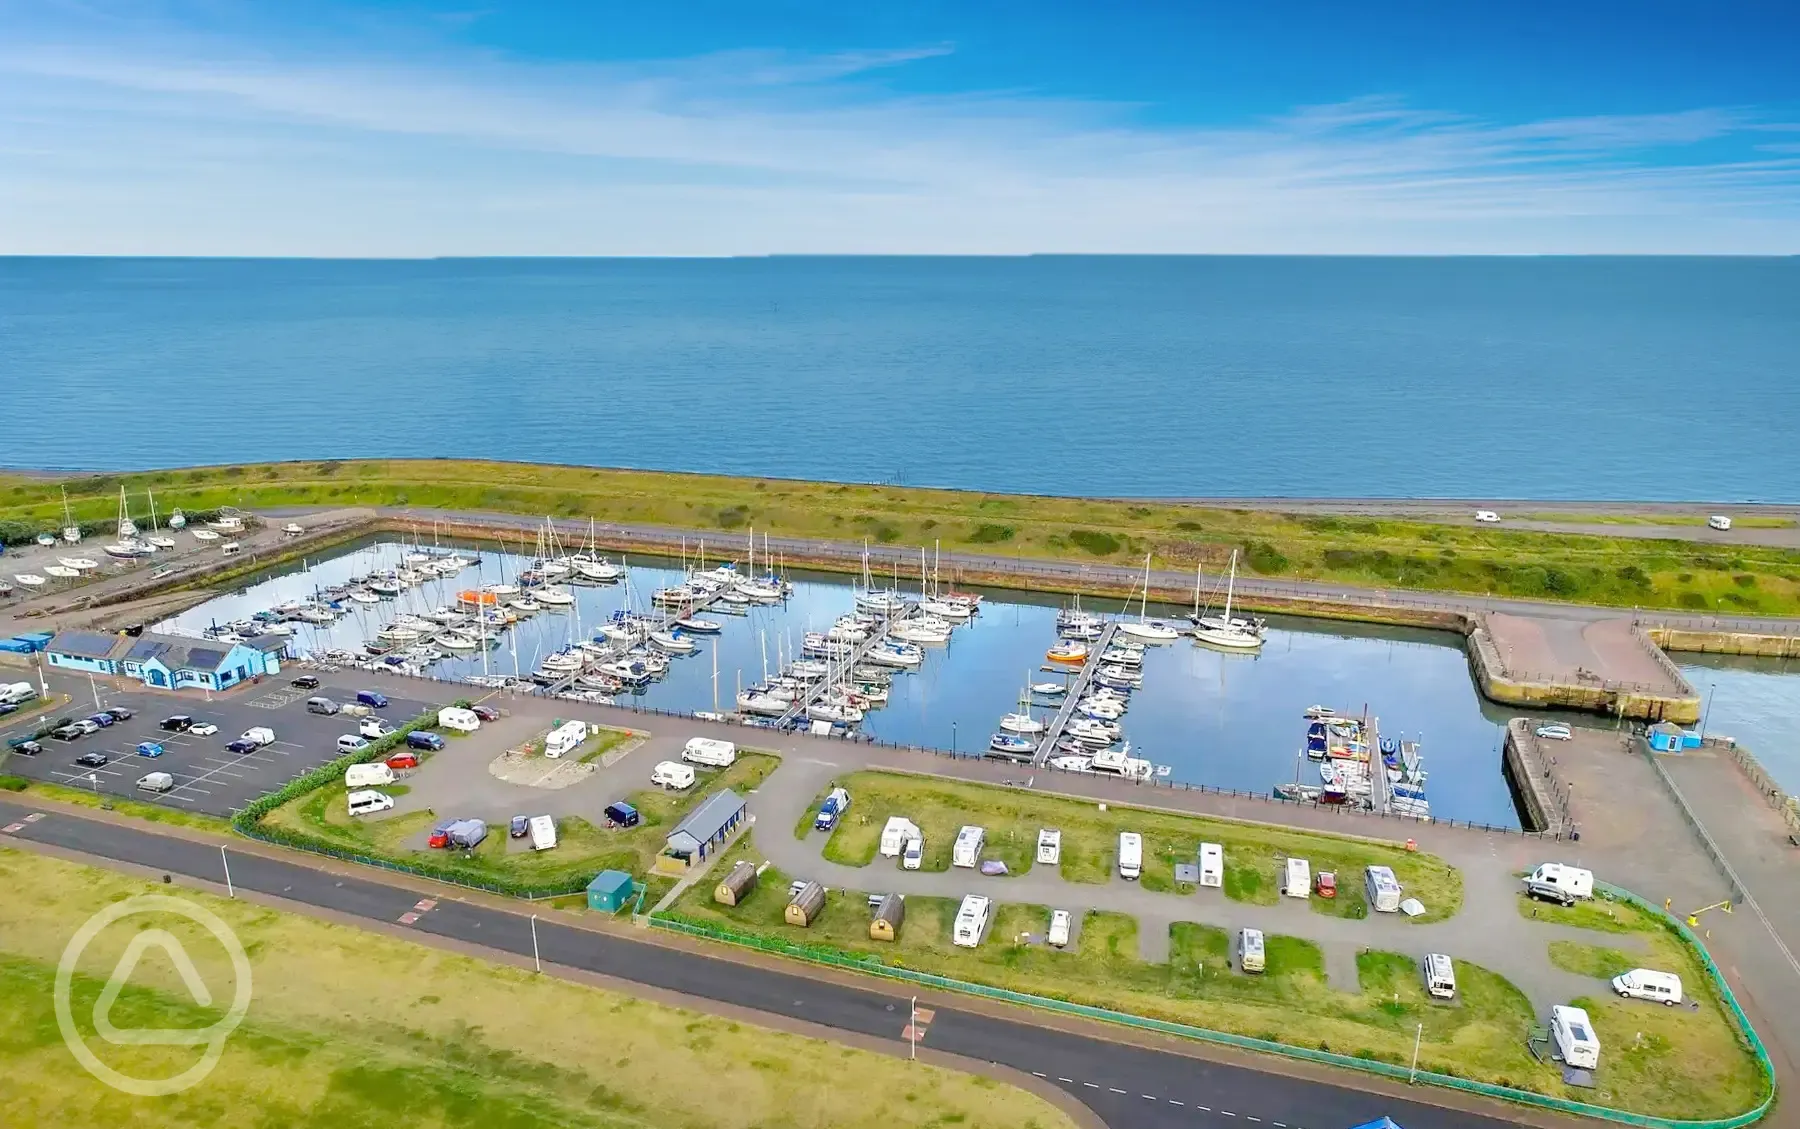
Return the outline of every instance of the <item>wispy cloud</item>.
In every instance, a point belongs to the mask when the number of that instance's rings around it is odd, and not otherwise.
[[[1147,127],[1131,107],[990,90],[929,97],[894,93],[877,76],[951,52],[950,44],[818,54],[737,51],[666,61],[586,65],[525,63],[474,50],[430,52],[425,61],[147,37],[101,45],[41,42],[0,45],[0,250],[323,254],[1175,251],[1800,251],[1800,131],[1743,108],[1497,123],[1383,96],[1312,107],[1224,128]]]

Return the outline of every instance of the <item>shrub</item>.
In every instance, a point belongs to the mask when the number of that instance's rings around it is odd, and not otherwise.
[[[1273,545],[1265,541],[1257,541],[1246,546],[1245,560],[1250,569],[1260,574],[1276,574],[1286,571],[1290,565],[1289,560]]]
[[[1757,579],[1754,575],[1745,573],[1733,576],[1733,582],[1739,587],[1748,589],[1756,587],[1757,583]]]
[[[1116,553],[1121,547],[1119,539],[1110,534],[1094,530],[1078,529],[1070,532],[1069,539],[1072,544],[1095,556],[1106,556]]]
[[[1000,543],[1011,540],[1015,534],[1015,529],[1011,526],[985,523],[975,528],[966,538],[967,543],[982,544]]]
[[[1690,591],[1681,592],[1677,599],[1678,606],[1691,609],[1703,609],[1707,607],[1707,600],[1701,593]]]
[[[30,781],[21,777],[9,775],[0,776],[0,790],[12,792],[21,792],[28,787]]]

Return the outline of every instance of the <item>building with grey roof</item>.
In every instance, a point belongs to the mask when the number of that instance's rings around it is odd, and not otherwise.
[[[704,859],[713,847],[723,843],[742,820],[745,813],[745,801],[732,790],[726,789],[707,798],[687,816],[667,838],[667,853],[691,863]]]
[[[219,691],[246,681],[279,673],[281,660],[286,656],[287,640],[277,636],[234,642],[147,632],[137,635],[110,635],[89,631],[66,631],[57,633],[45,648],[46,661],[53,667],[100,675],[128,677],[144,681],[146,686],[167,689],[200,688]]]

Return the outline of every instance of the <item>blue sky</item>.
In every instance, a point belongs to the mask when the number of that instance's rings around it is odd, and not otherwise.
[[[262,4],[215,0],[0,0],[0,253],[331,255],[1167,252],[1172,253],[1798,253],[1800,241],[1800,9],[1782,3],[1133,3],[728,3]]]

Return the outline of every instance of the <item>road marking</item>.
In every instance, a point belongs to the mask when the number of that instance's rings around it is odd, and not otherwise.
[[[1099,1089],[1098,1084],[1084,1081],[1081,1084],[1086,1087],[1090,1088]]]
[[[1173,1099],[1167,1099],[1168,1103],[1178,1106],[1182,1106],[1185,1104],[1179,1100]]]
[[[7,825],[3,828],[0,828],[0,832],[8,834],[13,834],[23,829],[26,825],[22,822],[18,822]]]
[[[934,1010],[926,1008],[915,1008],[913,1011],[913,1016],[919,1024],[930,1024],[936,1016]]]
[[[401,915],[398,919],[399,923],[406,925],[412,925],[418,921],[421,915],[415,912],[410,911]]]
[[[1203,1105],[1198,1105],[1194,1107],[1201,1111],[1206,1112],[1212,1112],[1210,1108]]]
[[[438,902],[434,899],[425,898],[416,903],[414,909],[422,913],[427,912],[434,908]]]
[[[1245,1115],[1247,1120],[1256,1122],[1260,1122],[1261,1119],[1255,1116],[1251,1115]]]
[[[1220,1113],[1225,1116],[1234,1117],[1238,1116],[1234,1112],[1221,1110]]]
[[[1069,1078],[1059,1076],[1057,1080],[1063,1083],[1073,1084],[1073,1080]]]
[[[1128,1091],[1114,1087],[1107,1087],[1111,1092],[1119,1094],[1123,1094]]]
[[[1042,1072],[1033,1071],[1031,1072],[1035,1077],[1044,1078],[1048,1078],[1048,1076]]]
[[[1159,1100],[1155,1097],[1151,1095],[1147,1094],[1139,1095],[1146,1100],[1154,1101]]]
[[[29,823],[34,823],[45,818],[45,813],[37,812],[33,812],[24,817],[24,822]]]

